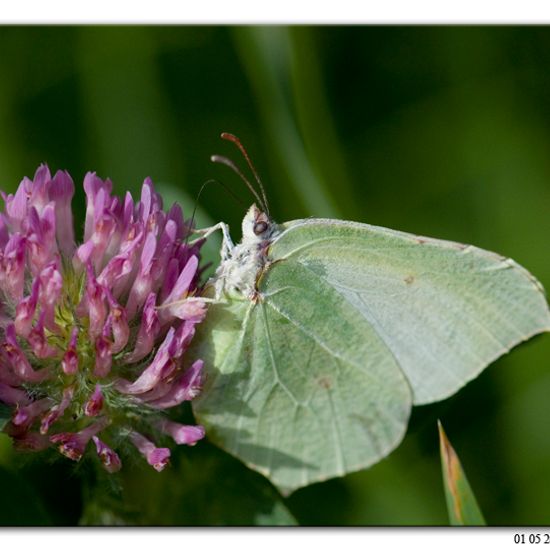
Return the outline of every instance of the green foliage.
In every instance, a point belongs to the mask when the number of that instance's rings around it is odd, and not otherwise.
[[[32,485],[21,475],[0,466],[0,485],[2,492],[2,498],[0,498],[0,526],[43,526],[52,525],[52,521],[47,512],[44,504],[40,496]]]
[[[476,526],[485,525],[485,521],[458,457],[447,437],[440,422],[438,423],[443,481],[448,512],[451,525],[472,526]]]
[[[146,465],[133,464],[130,471],[122,472],[119,487],[113,487],[113,481],[105,478],[92,481],[81,521],[82,525],[236,525],[244,526],[257,525],[294,525],[296,521],[272,486],[259,475],[251,471],[235,459],[205,442],[196,447],[176,452],[171,466],[160,474]]]

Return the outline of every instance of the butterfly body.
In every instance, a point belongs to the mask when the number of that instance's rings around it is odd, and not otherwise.
[[[256,205],[252,205],[245,216],[242,223],[242,242],[235,246],[227,245],[223,248],[228,251],[216,272],[213,283],[216,291],[216,297],[220,298],[222,294],[234,299],[255,300],[260,297],[257,290],[257,282],[268,263],[267,250],[272,241],[280,232],[279,227],[264,213]]]

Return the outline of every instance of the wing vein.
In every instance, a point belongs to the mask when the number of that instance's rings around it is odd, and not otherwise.
[[[279,373],[275,356],[273,350],[273,346],[269,327],[266,313],[265,308],[263,302],[260,301],[264,324],[264,329],[271,363],[276,382],[290,398],[295,405],[300,406],[306,406],[302,403],[301,403],[287,387],[282,380]]]

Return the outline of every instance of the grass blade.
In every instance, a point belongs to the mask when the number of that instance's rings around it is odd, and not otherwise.
[[[438,421],[441,460],[442,464],[443,481],[445,492],[448,511],[451,525],[471,526],[478,525],[485,525],[485,521],[472,490],[467,479],[458,457],[447,437],[440,422]]]

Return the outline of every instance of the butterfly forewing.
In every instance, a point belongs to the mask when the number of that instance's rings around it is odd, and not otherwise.
[[[513,261],[475,247],[427,238],[358,223],[312,219],[289,223],[271,248],[270,255],[274,263],[268,275],[274,274],[288,263],[300,265],[335,291],[346,306],[360,314],[372,331],[361,334],[368,347],[375,335],[384,342],[386,354],[394,359],[405,374],[412,387],[416,404],[432,402],[449,396],[480,373],[488,364],[520,342],[536,334],[550,329],[550,315],[542,288],[532,275]]]

